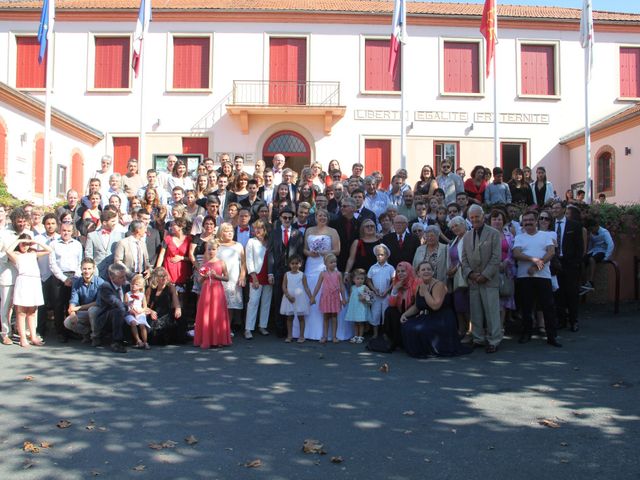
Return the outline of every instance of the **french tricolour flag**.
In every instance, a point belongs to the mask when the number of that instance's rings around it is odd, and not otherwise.
[[[141,61],[143,40],[148,31],[149,25],[151,18],[151,0],[141,0],[139,12],[133,41],[133,45],[132,68],[135,73],[135,77],[137,78]]]
[[[395,0],[392,27],[391,43],[390,48],[389,65],[388,70],[393,79],[396,77],[398,70],[398,54],[400,50],[401,43],[404,43],[406,39],[406,0]]]

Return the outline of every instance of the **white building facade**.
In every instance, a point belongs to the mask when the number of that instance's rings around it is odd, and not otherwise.
[[[123,171],[129,156],[142,159],[141,171],[154,166],[154,160],[172,152],[215,157],[223,152],[244,154],[248,164],[282,151],[296,170],[316,159],[326,167],[331,159],[338,159],[347,174],[354,162],[363,162],[366,171],[381,170],[387,179],[400,167],[400,112],[399,79],[391,79],[387,68],[392,2],[290,0],[277,3],[256,0],[240,10],[227,1],[164,2],[161,9],[154,8],[150,31],[144,42],[142,74],[136,79],[130,66],[132,37],[139,3],[121,0],[103,8],[97,0],[77,2],[58,0],[54,39],[50,45],[54,70],[52,105],[103,134],[93,145],[52,147],[51,177],[54,182],[58,165],[67,167],[69,185],[84,185],[104,154],[113,155],[117,171]],[[558,140],[584,126],[583,51],[579,42],[579,9],[499,6],[497,61],[500,162],[508,175],[517,166],[545,167],[559,194],[584,177],[584,168],[572,171],[568,148]],[[407,170],[415,182],[423,165],[436,167],[444,155],[469,172],[475,164],[493,166],[493,75],[486,79],[483,37],[479,33],[482,5],[408,3],[408,41],[403,51],[405,106],[407,125]],[[590,114],[595,121],[640,100],[640,15],[594,12],[596,37]],[[0,63],[0,83],[44,100],[44,86],[33,60],[33,36],[38,29],[39,12],[31,2],[0,0],[0,50],[7,60]],[[6,136],[0,154],[10,192],[22,198],[45,199],[46,194],[35,189],[35,179],[42,174],[34,143],[30,157],[12,147],[26,128],[13,120],[6,104],[0,101],[0,136]],[[20,181],[11,173],[18,156],[32,163],[33,182]],[[82,178],[71,182],[73,148],[83,150]],[[638,194],[618,188],[612,201],[635,201]],[[31,143],[44,129],[35,123],[26,134]]]

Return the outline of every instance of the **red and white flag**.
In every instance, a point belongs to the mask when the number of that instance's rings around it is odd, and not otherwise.
[[[143,40],[148,31],[151,18],[151,0],[141,0],[141,1],[133,42],[132,68],[134,71],[136,79],[138,76],[141,60],[143,44]]]
[[[496,0],[485,0],[485,3],[482,17],[480,29],[481,34],[485,37],[486,43],[486,76],[489,77],[490,73],[490,66],[495,54],[495,46],[497,43],[497,19]]]
[[[407,37],[406,30],[406,0],[395,0],[393,18],[390,50],[388,70],[393,79],[395,78],[398,72],[399,60],[399,55],[401,43],[405,43]]]

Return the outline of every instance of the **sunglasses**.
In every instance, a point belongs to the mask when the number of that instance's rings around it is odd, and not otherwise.
[[[293,218],[294,217],[290,216],[286,215],[288,216],[281,216],[281,219],[284,220],[292,220]]]
[[[543,216],[539,217],[539,221],[540,220],[550,221],[550,217],[545,217],[547,216],[541,217]]]

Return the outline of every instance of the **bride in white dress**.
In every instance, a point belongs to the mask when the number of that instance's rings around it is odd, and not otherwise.
[[[339,236],[336,230],[328,226],[329,216],[328,212],[323,209],[316,210],[316,218],[317,226],[306,229],[304,247],[304,253],[306,257],[305,269],[304,269],[309,289],[313,292],[316,286],[320,273],[325,270],[324,261],[324,256],[329,253],[337,255],[340,251],[340,241]],[[311,307],[308,315],[305,319],[305,330],[304,335],[306,339],[317,340],[322,339],[323,321],[323,315],[319,310],[318,305],[314,303]],[[298,339],[299,333],[299,324],[296,319],[293,326],[293,337]],[[320,294],[315,298],[320,299]]]

